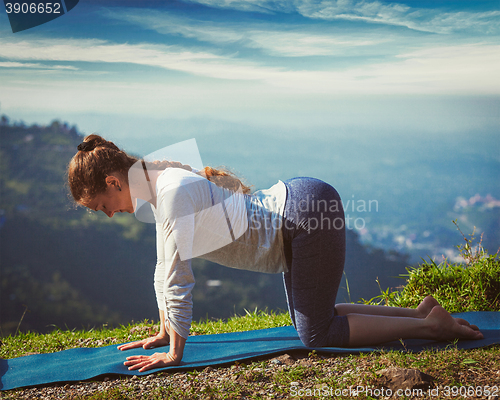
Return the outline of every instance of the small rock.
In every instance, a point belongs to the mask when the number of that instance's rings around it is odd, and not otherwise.
[[[270,360],[271,363],[277,365],[279,365],[283,364],[279,359],[275,358],[275,359]]]
[[[383,369],[375,373],[381,377],[378,380],[378,384],[384,387],[390,388],[393,392],[399,389],[427,389],[431,386],[434,379],[433,377],[422,372],[416,369],[408,369],[391,367],[392,368]]]
[[[213,371],[214,369],[212,367],[208,366],[202,371],[205,373],[209,373]]]
[[[291,356],[288,354],[284,354],[277,357],[275,359],[280,361],[283,364],[287,365],[291,365],[295,364],[295,359]]]

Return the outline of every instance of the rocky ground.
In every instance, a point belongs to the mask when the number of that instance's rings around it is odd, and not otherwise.
[[[376,355],[363,357],[349,356],[324,356],[315,354],[291,353],[265,360],[258,360],[248,364],[239,364],[217,368],[207,367],[200,371],[194,371],[170,373],[161,372],[143,376],[120,377],[107,376],[97,380],[74,383],[60,384],[1,393],[0,398],[5,399],[115,399],[248,399],[329,398],[356,398],[387,399],[391,398],[424,399],[461,398],[498,400],[500,391],[492,389],[486,394],[484,390],[485,385],[500,387],[500,371],[491,371],[485,377],[485,381],[474,375],[474,370],[465,368],[457,372],[463,383],[459,386],[452,386],[447,379],[425,374],[414,368],[395,368],[388,359]]]

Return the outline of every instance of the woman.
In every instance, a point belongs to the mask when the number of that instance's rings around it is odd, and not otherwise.
[[[190,263],[193,257],[200,257],[231,267],[272,273],[283,272],[284,282],[291,319],[302,342],[309,347],[337,346],[354,347],[378,344],[392,340],[414,338],[443,340],[458,338],[480,340],[483,336],[477,327],[461,319],[454,318],[429,295],[416,309],[354,304],[334,304],[343,269],[345,256],[345,229],[343,209],[338,193],[328,184],[313,178],[297,178],[278,183],[269,189],[249,194],[249,189],[231,174],[207,167],[202,171],[193,171],[191,167],[173,162],[146,163],[128,155],[112,143],[97,135],[86,136],[68,167],[69,187],[76,202],[95,211],[101,210],[110,218],[117,212],[135,212],[138,198],[146,200],[153,206],[157,232],[157,261],[154,283],[160,318],[160,332],[154,337],[119,346],[120,350],[142,347],[146,349],[170,345],[169,353],[128,357],[124,364],[131,370],[143,371],[180,363],[191,322],[191,290],[195,283]]]

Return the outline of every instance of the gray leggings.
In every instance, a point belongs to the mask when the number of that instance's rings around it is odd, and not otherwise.
[[[282,228],[288,272],[284,273],[284,282],[290,315],[294,326],[302,342],[309,347],[338,347],[347,346],[349,339],[349,327],[347,317],[336,315],[335,302],[343,272],[345,257],[345,232],[344,213],[339,194],[332,186],[320,180],[312,178],[294,178],[284,182],[287,189],[287,196],[284,212],[284,222]]]

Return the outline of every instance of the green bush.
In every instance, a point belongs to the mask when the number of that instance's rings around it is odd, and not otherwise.
[[[468,239],[464,234],[465,245],[457,246],[464,261],[463,263],[450,263],[446,260],[438,265],[431,260],[422,264],[415,268],[407,268],[408,274],[402,275],[408,279],[402,289],[392,291],[388,289],[376,297],[364,302],[368,304],[382,304],[401,307],[416,307],[428,294],[436,298],[444,308],[451,312],[480,311],[500,311],[500,260],[497,254],[489,255],[481,245],[481,241],[474,247],[474,231]]]

